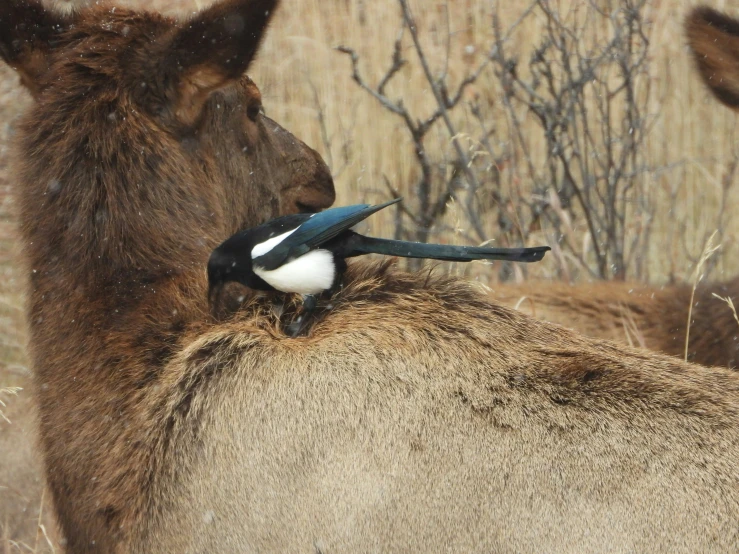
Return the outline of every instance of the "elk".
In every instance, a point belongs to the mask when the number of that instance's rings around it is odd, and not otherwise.
[[[29,306],[39,405],[70,411],[72,418],[62,425],[70,437],[85,438],[67,426],[85,413],[94,394],[110,397],[111,376],[125,368],[125,378],[143,385],[190,321],[202,321],[207,305],[200,289],[209,252],[226,236],[243,227],[281,214],[319,210],[332,205],[335,194],[330,171],[318,154],[263,114],[259,89],[244,73],[254,56],[275,2],[234,2],[217,6],[189,22],[176,22],[156,14],[136,13],[107,5],[62,16],[33,1],[11,1],[0,6],[0,57],[18,73],[35,104],[20,124],[16,175],[23,184],[16,193],[30,283]],[[83,449],[66,458],[78,446],[63,446],[54,412],[41,411],[41,438],[56,503],[60,512],[84,515],[65,491],[76,488],[59,459],[85,458]],[[100,390],[73,389],[82,365],[61,372],[59,365],[74,349],[96,361],[88,368],[99,382]],[[119,420],[137,403],[132,396],[119,409],[112,403],[98,415]],[[59,299],[70,292],[81,302],[93,302],[75,316]],[[42,329],[45,317],[66,327],[58,336]],[[32,238],[52,231],[57,237],[43,245]],[[173,218],[182,222],[175,228],[165,223]],[[81,329],[95,330],[82,340]],[[77,525],[77,516],[63,526]],[[132,347],[139,352],[129,359]]]
[[[324,208],[334,197],[324,166],[311,154],[308,167],[280,154],[280,147],[311,153],[259,112],[256,88],[244,75],[277,0],[224,0],[184,22],[110,7],[94,7],[63,18],[31,0],[9,0],[0,5],[0,51],[37,100],[18,127],[15,173],[28,284],[28,317],[46,475],[69,552],[180,552],[549,551],[731,551],[739,547],[739,374],[720,368],[703,369],[668,357],[582,336],[501,306],[466,282],[425,272],[403,273],[386,264],[354,263],[330,306],[319,307],[304,337],[289,338],[282,322],[293,308],[277,296],[245,293],[239,309],[215,319],[207,304],[205,264],[209,250],[241,226],[253,225],[277,211]]]
[[[613,340],[683,358],[686,353],[685,341],[688,337],[687,357],[691,361],[702,365],[735,368],[739,365],[739,326],[730,307],[723,299],[729,297],[739,302],[739,282],[735,279],[724,283],[701,284],[695,289],[689,334],[687,331],[692,287],[686,284],[655,287],[634,283],[604,282],[572,285],[561,283],[530,283],[496,286],[492,293],[497,301],[540,319],[567,327],[592,337]]]
[[[681,357],[686,355],[685,341],[688,337],[687,358],[692,362],[709,366],[739,367],[739,324],[725,299],[730,298],[735,304],[739,303],[739,276],[726,282],[702,284],[696,288],[691,309],[692,287],[686,284],[661,287],[651,287],[634,283],[597,283],[573,286],[562,284],[528,284],[496,287],[494,293],[498,301],[510,306],[516,306],[535,317],[562,325],[591,336],[624,342]],[[686,19],[685,25],[688,42],[703,81],[719,101],[736,111],[739,106],[739,21],[707,7],[693,9]]]

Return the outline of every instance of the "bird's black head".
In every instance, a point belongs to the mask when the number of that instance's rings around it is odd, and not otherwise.
[[[225,284],[230,281],[239,280],[238,271],[234,271],[238,266],[234,257],[225,253],[219,247],[213,251],[209,259],[207,268],[209,288],[208,296],[210,305],[212,310],[217,310],[221,303],[221,296]]]
[[[222,297],[224,286],[230,282],[236,282],[255,290],[275,290],[253,272],[251,253],[256,241],[254,229],[238,233],[225,241],[213,251],[209,259],[207,268],[209,288],[209,301],[212,311],[217,312],[223,304],[224,299]]]

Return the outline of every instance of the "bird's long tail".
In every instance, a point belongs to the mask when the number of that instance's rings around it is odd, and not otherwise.
[[[475,260],[503,260],[517,262],[536,262],[541,260],[550,247],[544,246],[525,248],[497,248],[432,244],[376,238],[355,234],[350,243],[350,248],[345,257],[349,257],[372,253],[409,258],[425,258],[446,261],[467,262]]]

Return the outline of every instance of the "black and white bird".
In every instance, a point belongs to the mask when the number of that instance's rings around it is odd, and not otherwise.
[[[430,244],[366,237],[349,229],[374,213],[400,201],[399,198],[382,204],[373,206],[364,204],[333,208],[315,214],[297,214],[279,217],[256,227],[238,232],[219,245],[211,254],[208,265],[209,291],[210,301],[214,302],[225,282],[234,281],[256,290],[296,293],[303,296],[305,311],[311,311],[316,306],[316,296],[337,287],[347,266],[344,259],[370,253],[402,257],[467,262],[474,260],[504,260],[518,262],[538,262],[550,248],[546,246],[527,248],[495,248]]]

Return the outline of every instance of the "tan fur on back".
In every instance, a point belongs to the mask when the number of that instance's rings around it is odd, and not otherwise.
[[[253,302],[234,322],[207,332],[190,343],[167,369],[167,386],[161,390],[161,403],[182,408],[167,441],[193,447],[172,452],[168,465],[179,470],[162,494],[169,499],[167,517],[151,523],[164,552],[238,550],[282,552],[428,551],[483,552],[669,552],[728,551],[739,548],[736,525],[739,508],[739,479],[735,461],[739,451],[739,376],[726,370],[703,368],[585,338],[497,306],[462,282],[396,273],[360,263],[331,310],[323,313],[307,338],[291,340],[278,331],[267,302]],[[154,422],[161,408],[156,403],[148,420]]]

